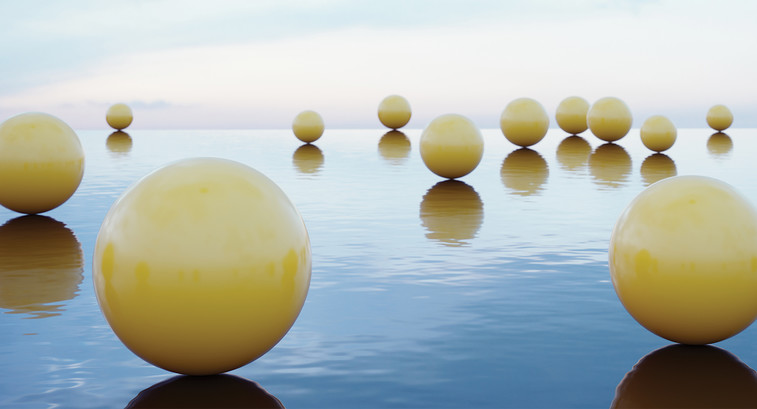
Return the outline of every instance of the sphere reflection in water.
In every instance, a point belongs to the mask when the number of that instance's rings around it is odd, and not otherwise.
[[[611,408],[757,408],[757,373],[726,350],[711,346],[670,345],[655,351],[642,358],[623,379],[617,388]]]
[[[176,376],[149,387],[138,394],[126,407],[127,409],[146,408],[276,408],[284,407],[278,399],[263,389],[256,383],[237,376],[223,374],[225,375],[201,376]]]
[[[733,144],[732,140],[728,134],[721,132],[716,132],[710,136],[707,142],[707,147],[710,154],[715,157],[724,158],[728,156],[731,152],[733,148]]]
[[[632,162],[630,156],[623,147],[613,143],[606,143],[596,148],[589,157],[589,164],[590,172],[595,181],[600,185],[612,188],[622,187],[625,184],[632,169]]]
[[[562,140],[558,146],[556,153],[557,159],[562,168],[566,170],[573,171],[582,169],[587,165],[589,157],[591,153],[591,146],[583,137],[572,135]]]
[[[0,226],[0,307],[11,311],[7,313],[28,313],[33,319],[59,315],[64,305],[60,302],[72,299],[76,296],[83,278],[83,255],[81,246],[73,232],[62,223],[46,216],[30,215],[13,219]]]
[[[293,154],[292,161],[295,167],[300,173],[307,174],[311,174],[318,173],[321,169],[324,163],[324,156],[320,148],[315,145],[309,144],[304,144],[296,149]]]
[[[677,169],[674,161],[666,155],[661,153],[656,153],[647,157],[643,162],[641,166],[640,172],[645,185],[650,185],[660,180],[667,178],[672,177],[677,175]]]
[[[539,193],[542,189],[543,184],[547,181],[549,173],[547,162],[543,159],[541,155],[535,151],[527,148],[522,148],[512,151],[504,160],[501,167],[501,178],[504,185],[518,195],[527,196]]]
[[[402,131],[393,130],[384,134],[379,141],[378,148],[380,153],[383,158],[393,164],[398,165],[403,163],[408,159],[411,149],[411,143],[407,136]]]
[[[431,187],[423,197],[420,207],[420,216],[422,224],[428,231],[426,237],[440,242],[445,245],[454,247],[468,245],[467,241],[475,237],[483,222],[483,203],[477,192],[469,185],[461,181],[453,180],[446,180],[438,183]]]
[[[132,139],[128,133],[121,131],[115,131],[109,135],[106,141],[106,146],[111,153],[115,154],[115,156],[123,156],[129,153],[131,149],[133,144]]]

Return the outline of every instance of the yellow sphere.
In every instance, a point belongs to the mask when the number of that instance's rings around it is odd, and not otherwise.
[[[385,126],[392,129],[397,129],[401,128],[407,124],[411,117],[411,108],[409,102],[404,97],[397,95],[391,95],[384,98],[379,105],[378,110],[378,116],[381,123]]]
[[[722,131],[728,128],[732,125],[733,121],[733,116],[730,110],[726,106],[722,105],[715,105],[709,109],[706,118],[708,125],[712,128],[717,131]]]
[[[571,96],[561,101],[557,108],[555,117],[558,125],[565,132],[575,135],[582,133],[588,128],[587,121],[587,114],[591,105],[584,99],[577,96]]]
[[[656,115],[648,118],[643,124],[640,130],[641,142],[649,149],[656,152],[661,152],[666,150],[673,146],[677,136],[676,126],[666,117],[660,115]]]
[[[520,98],[510,102],[501,115],[500,120],[500,127],[505,137],[512,143],[518,146],[527,147],[538,143],[546,134],[549,127],[549,118],[546,111],[539,102],[530,98]]]
[[[700,176],[676,176],[653,184],[640,193],[629,205],[617,221],[610,240],[609,263],[613,285],[620,300],[630,314],[642,325],[652,332],[671,341],[687,344],[708,344],[726,339],[740,332],[752,323],[757,314],[757,213],[750,203],[732,187],[716,179]]]
[[[613,97],[605,97],[597,101],[592,105],[587,114],[587,123],[592,133],[600,139],[608,142],[612,142],[620,139],[628,133],[632,125],[632,114],[626,104],[620,99]]]
[[[95,245],[93,261],[93,276],[98,302],[113,331],[130,350],[148,362],[167,370],[190,375],[218,374],[243,366],[267,352],[287,333],[301,310],[309,287],[311,268],[311,250],[306,228],[297,210],[278,186],[262,174],[241,163],[217,158],[195,158],[178,161],[149,174],[128,189],[113,205],[103,221]]]
[[[420,140],[420,148],[421,156],[428,169],[439,176],[452,179],[462,177],[473,171],[479,164],[483,154],[484,143],[482,135],[476,126],[470,119],[458,114],[447,114],[435,118],[422,133]]]
[[[59,206],[69,199],[77,189],[83,176],[84,168],[84,155],[80,141],[75,132],[63,121],[51,115],[42,113],[26,113],[11,118],[0,124],[0,205],[17,212],[31,214],[46,212]]]
[[[130,107],[122,103],[118,103],[111,106],[108,110],[106,114],[106,120],[109,125],[113,128],[117,130],[121,130],[126,128],[132,123],[133,119],[133,115]]]
[[[311,143],[317,140],[322,136],[325,127],[323,119],[316,111],[307,110],[299,113],[295,118],[292,125],[292,129],[296,137],[300,140],[307,143]]]

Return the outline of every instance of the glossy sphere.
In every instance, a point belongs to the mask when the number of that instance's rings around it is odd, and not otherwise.
[[[397,95],[390,95],[383,99],[379,105],[378,110],[378,116],[381,123],[385,126],[392,129],[398,129],[406,125],[409,121],[411,117],[411,108],[409,102],[404,97]]]
[[[292,125],[292,129],[296,137],[300,140],[307,143],[311,143],[317,140],[322,136],[325,127],[323,119],[316,111],[307,110],[298,114],[295,118]]]
[[[262,174],[243,164],[216,158],[195,158],[176,162],[151,173],[129,188],[115,203],[107,214],[97,237],[93,261],[93,274],[96,293],[101,309],[115,333],[128,348],[145,360],[166,370],[192,375],[217,374],[235,369],[261,356],[278,342],[292,326],[302,307],[308,290],[311,270],[311,254],[308,234],[299,213],[278,186]]]
[[[466,117],[455,114],[447,114],[436,118],[429,124],[423,132],[420,139],[420,148],[421,156],[425,164],[431,171],[439,176],[452,179],[462,177],[473,171],[478,165],[482,157],[484,144],[483,137],[474,123]]]
[[[652,332],[671,341],[687,344],[706,344],[721,341],[738,333],[751,324],[757,316],[757,239],[757,214],[749,202],[729,185],[715,179],[699,176],[678,176],[660,181],[648,187],[633,200],[618,220],[612,233],[609,252],[609,263],[613,285],[619,298],[629,313],[641,324]]]
[[[108,110],[106,114],[106,120],[109,125],[113,128],[117,130],[121,130],[126,128],[132,123],[133,119],[133,115],[130,107],[122,103],[118,103],[111,106]]]
[[[716,105],[711,107],[707,114],[706,119],[707,122],[710,127],[717,131],[722,131],[730,127],[733,121],[733,116],[730,110],[726,106],[722,105]]]
[[[549,125],[549,118],[545,110],[539,102],[529,98],[519,98],[509,103],[501,115],[500,120],[501,129],[505,137],[512,143],[518,146],[525,147],[533,145],[537,143],[546,135]]]
[[[588,128],[587,121],[587,115],[590,105],[584,98],[573,96],[564,99],[559,104],[557,108],[555,117],[558,125],[565,132],[575,135],[582,133]]]
[[[587,123],[592,133],[600,139],[608,142],[612,142],[620,139],[628,133],[632,125],[632,116],[630,110],[622,100],[614,97],[605,97],[595,102],[589,110],[587,114]]]
[[[673,123],[666,117],[659,115],[655,115],[647,119],[641,127],[640,132],[642,143],[649,149],[656,152],[661,152],[666,150],[673,146],[677,136],[677,132]]]
[[[77,189],[82,179],[84,168],[84,154],[79,140],[75,132],[65,123],[56,117],[42,113],[27,113],[10,118],[0,125],[0,205],[17,212],[31,214],[46,212],[59,206],[70,198]]]

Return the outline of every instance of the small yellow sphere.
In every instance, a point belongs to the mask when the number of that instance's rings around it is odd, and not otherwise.
[[[510,102],[506,107],[500,118],[500,127],[505,137],[512,143],[518,146],[527,147],[538,143],[546,134],[549,127],[549,118],[547,113],[541,104],[537,101],[530,98],[520,98]]]
[[[307,143],[311,143],[317,140],[322,136],[325,127],[323,119],[317,112],[311,110],[307,110],[299,113],[295,118],[292,125],[292,129],[296,137],[300,140]]]
[[[715,105],[709,109],[706,118],[708,125],[713,129],[717,131],[722,131],[728,128],[732,125],[733,121],[733,116],[730,110],[726,106],[722,105]]]
[[[740,332],[752,323],[757,315],[757,213],[751,204],[731,186],[712,178],[700,176],[677,176],[657,182],[645,189],[632,201],[618,220],[611,235],[609,251],[609,264],[613,285],[620,300],[627,310],[639,323],[652,332],[671,341],[687,344],[708,344],[726,339]]]
[[[641,127],[640,132],[642,143],[649,149],[656,152],[662,152],[673,146],[677,136],[677,130],[673,123],[666,117],[660,115],[656,115],[648,118]]]
[[[133,119],[133,115],[130,107],[122,103],[118,103],[111,106],[108,110],[106,114],[106,120],[109,125],[113,128],[117,130],[121,130],[126,128],[132,123]]]
[[[632,114],[626,104],[620,99],[613,97],[605,97],[597,101],[592,105],[587,114],[587,123],[592,133],[600,139],[608,142],[612,142],[620,139],[628,133],[632,125]]]
[[[17,212],[31,214],[46,212],[59,206],[69,199],[76,191],[82,179],[84,170],[84,153],[79,139],[74,131],[63,121],[51,115],[42,113],[26,113],[11,118],[0,124],[0,205]]]
[[[428,169],[439,176],[452,179],[464,176],[473,171],[479,164],[483,155],[484,141],[480,131],[470,119],[458,114],[447,114],[435,118],[426,128],[423,132],[420,139],[420,148],[421,156]]]
[[[167,370],[190,375],[208,375],[229,371],[255,360],[277,344],[293,324],[305,301],[311,274],[311,250],[306,228],[297,210],[278,186],[264,175],[241,163],[217,158],[195,158],[178,161],[149,174],[128,189],[113,205],[102,223],[95,245],[93,261],[93,278],[98,302],[113,331],[130,350],[148,362]]]
[[[409,102],[404,97],[397,95],[390,95],[383,99],[379,105],[378,110],[378,116],[381,123],[385,126],[392,129],[397,129],[401,128],[407,124],[411,117],[411,108]]]
[[[557,108],[555,117],[558,125],[565,132],[575,135],[582,133],[588,128],[587,121],[587,114],[591,105],[584,99],[577,96],[571,96],[561,101]]]

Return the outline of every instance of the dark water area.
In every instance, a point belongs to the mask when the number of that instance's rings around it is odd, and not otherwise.
[[[289,130],[78,132],[86,153],[85,179],[71,200],[42,216],[25,216],[0,208],[0,408],[229,407],[346,408],[582,408],[684,406],[756,407],[757,325],[711,347],[678,346],[647,331],[632,319],[615,296],[608,269],[607,250],[612,226],[629,202],[648,185],[669,176],[695,174],[721,178],[757,204],[754,157],[757,152],[757,129],[735,129],[720,135],[706,129],[681,129],[675,147],[656,155],[642,146],[637,128],[615,144],[605,144],[589,133],[576,138],[553,128],[538,145],[522,150],[509,143],[497,129],[484,130],[485,154],[477,170],[457,181],[444,181],[425,168],[417,147],[421,131],[329,130],[313,145],[302,145]],[[177,159],[209,155],[236,160],[263,172],[281,187],[302,214],[311,237],[313,260],[311,288],[300,316],[283,341],[259,359],[224,376],[183,377],[152,366],[130,352],[111,331],[96,302],[92,280],[92,256],[99,227],[112,203],[127,187],[151,171]]]

